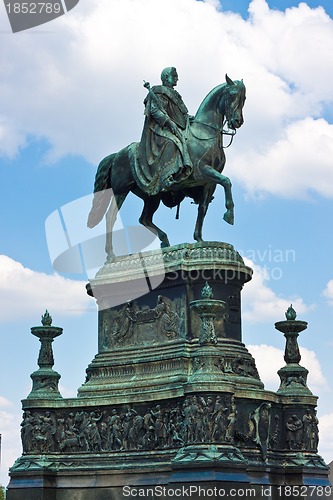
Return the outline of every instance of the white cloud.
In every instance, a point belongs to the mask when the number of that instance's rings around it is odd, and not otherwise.
[[[302,358],[300,364],[309,370],[308,381],[308,386],[314,393],[325,390],[328,388],[327,382],[322,372],[321,366],[319,361],[315,352],[304,347],[300,347],[300,352]]]
[[[75,398],[77,395],[77,389],[75,388],[64,386],[60,383],[59,386],[59,391],[63,398]]]
[[[4,255],[0,255],[0,297],[1,303],[0,316],[0,320],[13,320],[13,318],[39,316],[47,309],[52,313],[73,314],[80,314],[87,311],[88,307],[92,307],[93,301],[86,294],[84,282],[66,279],[57,274],[49,275],[26,268],[20,263]]]
[[[266,389],[277,390],[279,386],[280,380],[277,371],[285,365],[284,357],[284,350],[268,345],[262,344],[260,345],[247,345],[248,349],[255,359],[260,376],[265,385]],[[308,386],[313,393],[321,391],[327,387],[327,382],[322,372],[321,367],[315,352],[304,347],[300,347],[301,359],[300,365],[309,370],[308,381],[307,379]]]
[[[333,279],[328,282],[324,291],[323,294],[327,299],[330,304],[333,305]]]
[[[143,100],[145,96],[142,79],[158,84],[161,68],[171,65],[177,66],[180,75],[179,90],[193,115],[208,91],[223,80],[225,71],[233,78],[243,78],[249,92],[245,109],[245,123],[228,155],[233,166],[233,175],[251,191],[267,192],[285,196],[303,196],[312,189],[325,196],[332,196],[332,174],[327,161],[332,155],[332,126],[322,116],[325,105],[333,105],[333,61],[331,56],[333,44],[333,22],[322,8],[311,9],[304,3],[283,12],[269,8],[265,0],[253,0],[250,4],[250,17],[246,21],[236,14],[220,11],[217,1],[175,0],[92,0],[88,3],[82,1],[68,14],[52,22],[52,32],[36,34],[37,28],[22,35],[2,38],[4,48],[0,57],[2,72],[0,132],[0,152],[11,155],[31,136],[45,137],[51,145],[53,157],[69,154],[80,154],[95,163],[104,155],[140,138],[143,122]]]
[[[254,150],[250,151],[248,155],[239,154],[233,162],[235,166],[234,174],[246,187],[249,192],[266,192],[288,197],[303,197],[310,191],[315,191],[323,196],[333,196],[333,171],[332,167],[333,147],[333,126],[323,119],[315,119],[308,117],[290,124],[273,143],[268,145],[266,151]]]
[[[314,306],[308,306],[304,303],[302,298],[296,296],[287,298],[279,296],[268,285],[270,277],[268,270],[253,263],[250,259],[244,258],[245,263],[254,270],[253,278],[244,288],[242,297],[243,303],[243,320],[254,323],[278,321],[279,317],[284,320],[284,314],[292,302],[294,308],[298,314],[302,314]]]
[[[329,98],[333,98],[333,90],[327,78],[326,69],[331,76],[333,67],[329,60],[329,53],[332,47],[332,19],[327,15],[322,7],[312,9],[304,2],[300,3],[298,7],[289,8],[284,12],[274,9],[270,10],[265,0],[253,0],[250,5],[252,38],[248,40],[248,44],[252,49],[255,58],[272,73],[280,75],[302,93],[316,96],[317,100]]]
[[[6,398],[0,395],[0,408],[8,407],[12,406],[12,402],[10,401]]]
[[[15,461],[21,454],[20,429],[21,413],[8,410],[8,407],[12,406],[12,403],[0,395],[0,415],[1,429],[2,459],[1,467],[2,471],[2,475],[0,477],[0,485],[7,485],[8,481],[7,472],[9,468],[13,465]]]
[[[250,352],[254,358],[256,363],[257,368],[261,379],[264,384],[266,389],[273,390],[277,390],[279,386],[279,378],[277,372],[284,364],[283,356],[283,352],[282,350],[272,346],[261,344],[263,345],[248,345],[247,347]]]
[[[322,456],[326,462],[328,464],[333,461],[333,413],[329,413],[331,414],[326,414],[319,417],[319,452]]]

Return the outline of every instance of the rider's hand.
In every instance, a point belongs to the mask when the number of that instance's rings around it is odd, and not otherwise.
[[[181,138],[181,136],[180,132],[178,128],[175,124],[175,123],[170,120],[169,122],[168,120],[168,126],[172,133],[179,138]]]

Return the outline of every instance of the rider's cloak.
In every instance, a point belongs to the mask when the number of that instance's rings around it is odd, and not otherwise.
[[[189,119],[187,109],[180,95],[176,90],[162,85],[152,87],[144,101],[145,107],[145,120],[141,140],[138,146],[133,145],[133,156],[134,174],[139,187],[151,196],[160,192],[168,190],[175,184],[185,179],[192,173],[193,167],[188,151],[186,139],[189,125]],[[176,125],[179,132],[177,136],[172,133],[168,125],[171,121]]]

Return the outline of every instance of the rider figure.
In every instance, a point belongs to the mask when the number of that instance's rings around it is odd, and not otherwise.
[[[161,74],[162,85],[156,85],[150,89],[149,84],[145,82],[145,86],[149,91],[144,103],[146,119],[139,148],[139,161],[142,168],[152,180],[150,186],[150,194],[156,194],[167,189],[175,183],[178,183],[189,176],[193,169],[186,142],[186,134],[189,124],[189,118],[188,111],[180,95],[174,88],[177,84],[178,74],[174,67],[164,68]]]

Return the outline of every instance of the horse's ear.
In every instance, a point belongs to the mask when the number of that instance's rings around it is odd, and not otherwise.
[[[235,85],[234,81],[230,79],[228,75],[226,74],[225,76],[227,84],[231,85]]]

